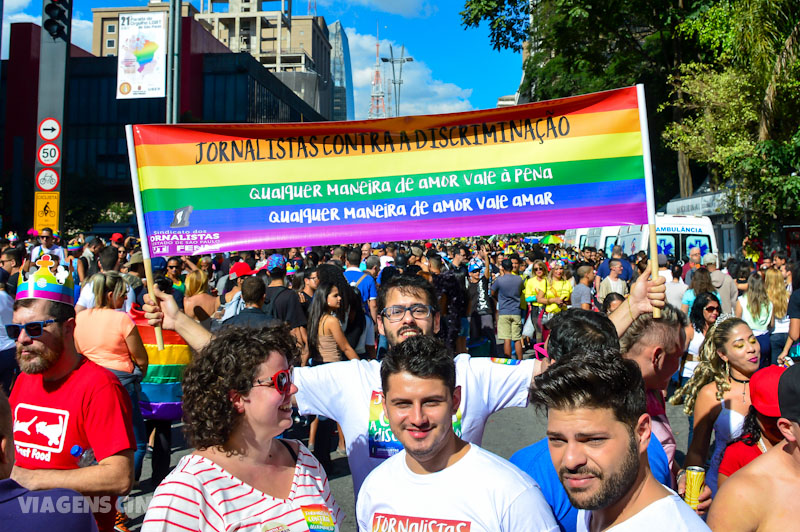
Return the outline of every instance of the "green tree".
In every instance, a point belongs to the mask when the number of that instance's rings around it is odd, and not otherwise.
[[[649,120],[653,141],[651,147],[657,196],[659,202],[667,201],[678,188],[684,196],[691,194],[693,187],[688,156],[681,151],[677,155],[659,140],[666,123],[682,119],[683,109],[667,105],[681,96],[670,92],[667,82],[670,75],[676,74],[685,57],[694,57],[696,50],[694,39],[678,32],[681,24],[709,5],[711,1],[671,0],[597,0],[590,3],[577,0],[466,0],[462,21],[466,26],[475,26],[487,21],[490,31],[490,41],[495,48],[521,49],[525,40],[527,56],[524,66],[525,77],[520,91],[536,101],[644,83],[647,95]]]
[[[663,136],[669,146],[684,151],[707,165],[713,178],[712,185],[723,187],[727,192],[727,210],[739,219],[747,222],[749,234],[756,236],[769,232],[777,221],[797,216],[796,161],[792,155],[796,148],[800,114],[798,44],[800,33],[800,16],[795,2],[770,0],[734,0],[719,3],[686,21],[680,29],[682,33],[695,37],[704,52],[700,61],[683,66],[678,75],[671,78],[680,108],[684,111],[684,118],[667,127]]]

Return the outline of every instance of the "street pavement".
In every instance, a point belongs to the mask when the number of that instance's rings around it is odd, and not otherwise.
[[[508,458],[516,451],[545,437],[546,419],[537,413],[533,407],[527,408],[509,408],[496,413],[489,418],[485,431],[482,446],[504,458]],[[333,460],[333,470],[329,472],[329,479],[332,491],[339,505],[347,516],[340,530],[344,532],[355,532],[357,528],[355,518],[355,503],[352,487],[352,481],[345,456]],[[145,479],[140,488],[134,488],[126,505],[127,513],[131,519],[128,525],[132,530],[138,530],[154,489]],[[667,411],[678,445],[677,463],[682,463],[687,447],[688,420],[681,407],[667,406]],[[190,452],[182,438],[180,424],[173,427],[173,443],[172,466],[176,465],[180,458]],[[151,474],[150,457],[146,456],[142,478],[149,479]]]

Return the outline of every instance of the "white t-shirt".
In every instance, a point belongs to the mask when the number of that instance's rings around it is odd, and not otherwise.
[[[376,361],[353,360],[312,367],[295,368],[293,379],[299,391],[295,396],[301,415],[321,415],[336,420],[342,428],[347,446],[348,459],[356,498],[363,481],[370,472],[387,458],[401,451],[403,447],[394,436],[384,415],[381,394],[380,363]],[[510,406],[525,407],[535,360],[520,361],[509,359],[475,358],[462,354],[455,358],[457,385],[461,386],[461,404],[453,422],[456,435],[471,443],[480,444],[486,420],[492,413]]]
[[[76,306],[82,306],[88,309],[95,307],[95,297],[93,289],[93,282],[87,282],[82,286]],[[128,284],[127,291],[127,298],[122,308],[117,310],[128,313],[135,302],[135,294],[132,288]]]
[[[179,530],[221,531],[228,530],[279,531],[284,532],[337,531],[344,517],[331,493],[326,475],[319,463],[303,445],[298,442],[299,449],[290,498],[278,500],[246,484],[209,459],[196,455],[186,455],[156,489],[141,528],[142,532],[156,532]]]
[[[396,532],[404,530],[491,532],[553,532],[559,529],[551,510],[535,481],[526,474],[505,460],[475,445],[471,445],[466,454],[454,464],[438,472],[429,474],[415,474],[408,468],[405,450],[387,460],[368,476],[358,499],[356,510],[359,532]]]
[[[640,532],[644,530],[648,532],[697,532],[710,531],[710,529],[688,504],[670,489],[671,494],[650,504],[634,516],[619,524],[606,530],[616,532]],[[579,510],[577,518],[577,532],[588,532],[590,528],[591,512],[584,510]]]

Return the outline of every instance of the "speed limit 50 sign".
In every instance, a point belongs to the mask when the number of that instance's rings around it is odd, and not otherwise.
[[[56,164],[60,159],[60,149],[55,143],[44,143],[38,148],[37,156],[39,163],[45,166],[51,166]]]

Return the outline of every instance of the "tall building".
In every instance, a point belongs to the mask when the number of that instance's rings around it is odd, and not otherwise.
[[[291,12],[292,0],[201,0],[201,9],[194,19],[210,25],[212,34],[233,52],[245,52],[251,55],[273,73],[323,116],[330,117],[332,88],[330,59],[331,55],[328,27],[323,17],[313,16],[293,16]]]
[[[336,121],[349,120],[354,120],[354,105],[352,73],[348,39],[345,31],[340,21],[335,21],[329,26],[331,50],[331,64],[333,83],[333,103],[331,119]]]

